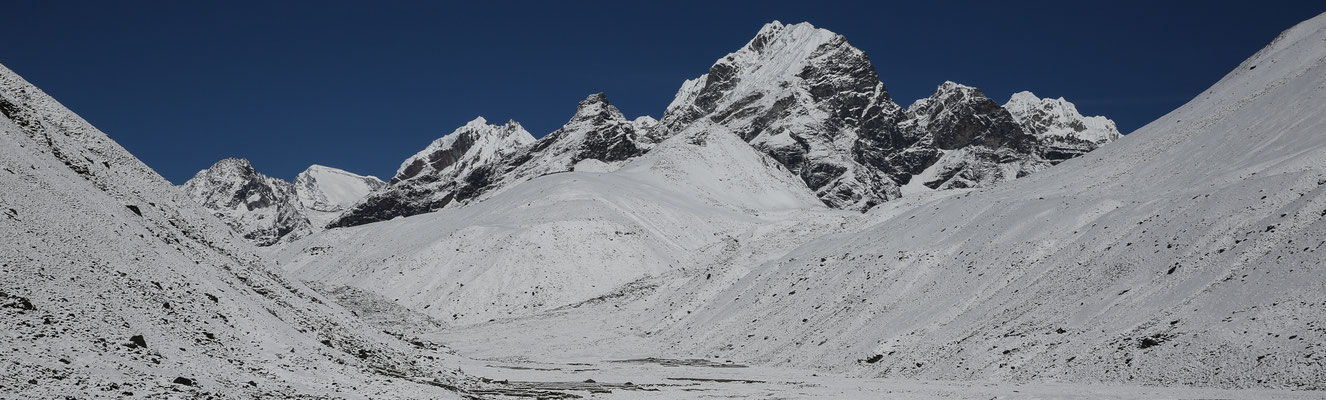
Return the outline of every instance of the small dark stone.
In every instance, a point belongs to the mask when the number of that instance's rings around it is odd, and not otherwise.
[[[140,209],[140,208],[135,205],[126,205],[127,208],[139,216],[143,215]]]
[[[183,377],[178,377],[173,380],[174,385],[175,384],[176,384],[188,386],[194,386],[194,381],[191,379]]]
[[[146,348],[147,346],[146,341],[142,335],[134,335],[129,339],[131,343],[130,348],[139,348],[137,347]]]
[[[882,360],[884,356],[880,354],[876,354],[864,360],[864,362],[868,363],[869,364],[873,364],[878,362]]]
[[[1156,338],[1148,337],[1141,339],[1137,348],[1144,349],[1158,345],[1162,342]]]

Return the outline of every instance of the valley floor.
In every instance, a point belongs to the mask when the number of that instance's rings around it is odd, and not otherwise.
[[[552,339],[563,333],[556,328],[540,330],[528,318],[435,332],[434,338],[444,340],[464,355],[462,369],[467,373],[515,388],[572,394],[584,398],[675,399],[717,398],[803,399],[820,398],[849,399],[1313,399],[1326,398],[1326,391],[1251,390],[1054,383],[1013,384],[993,382],[971,382],[857,378],[816,371],[743,365],[724,360],[658,358],[647,342],[608,338],[609,333],[593,330],[560,340]],[[529,332],[544,332],[540,335],[525,335]]]

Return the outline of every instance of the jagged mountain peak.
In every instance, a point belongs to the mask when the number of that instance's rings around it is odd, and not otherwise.
[[[918,100],[906,110],[912,119],[911,123],[917,128],[929,132],[936,147],[942,150],[951,150],[974,145],[982,145],[990,148],[1011,147],[1021,152],[1032,152],[1034,145],[1034,138],[1024,132],[1010,113],[999,104],[988,97],[979,89],[950,81],[946,81],[928,98]]]
[[[576,111],[571,120],[571,123],[583,121],[593,121],[597,124],[607,120],[618,121],[628,121],[622,112],[609,102],[605,94],[600,92],[588,96],[583,100],[578,103]]]
[[[391,180],[392,184],[437,171],[443,171],[467,159],[491,160],[501,154],[506,154],[535,141],[534,137],[521,125],[513,119],[502,125],[489,124],[485,118],[480,116],[442,137],[433,141],[430,145],[404,161],[399,168],[397,173]]]
[[[247,158],[231,157],[227,157],[216,162],[204,170],[199,171],[199,173],[209,172],[213,173],[228,172],[244,174],[252,174],[256,173],[251,163]]]
[[[936,100],[948,103],[984,101],[990,99],[982,91],[975,87],[962,84],[952,81],[946,81],[937,86],[935,91],[928,97],[919,99],[907,108],[909,112],[914,112],[913,110],[923,109],[932,106]]]
[[[745,46],[717,61],[706,74],[685,83],[665,113],[656,132],[678,132],[695,123],[716,123],[777,160],[798,176],[827,203],[835,207],[865,209],[898,195],[896,184],[865,166],[856,154],[864,136],[869,144],[898,142],[896,124],[903,116],[900,107],[892,101],[865,53],[851,45],[840,35],[807,23],[786,25],[776,21],[764,26]]]
[[[261,246],[265,246],[299,238],[312,232],[312,225],[301,209],[295,187],[289,182],[258,173],[248,159],[231,157],[216,162],[210,167],[200,171],[182,186],[184,191],[195,203],[210,210],[245,238]]]
[[[643,115],[636,118],[631,121],[634,125],[643,129],[650,129],[657,125],[659,121],[651,116],[647,115]]]
[[[774,21],[764,25],[750,41],[741,49],[734,56],[744,52],[786,56],[804,55],[816,49],[814,47],[843,37],[835,33],[825,29],[818,28],[807,22],[786,25],[778,21]]]
[[[1062,97],[1056,98],[1040,98],[1028,90],[1013,94],[1004,106],[1012,115],[1019,122],[1032,134],[1043,139],[1076,139],[1099,145],[1118,139],[1121,135],[1114,121],[1102,116],[1083,116],[1073,104]]]
[[[477,116],[474,119],[469,121],[457,130],[466,129],[485,133],[494,131],[486,128],[495,126],[509,129],[518,128],[523,129],[523,126],[513,119],[510,119],[506,122],[502,124],[491,124],[484,116]]]

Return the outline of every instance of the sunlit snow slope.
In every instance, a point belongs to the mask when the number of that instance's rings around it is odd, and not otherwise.
[[[627,163],[613,173],[577,172],[556,173],[519,184],[484,201],[469,206],[349,228],[331,229],[281,249],[282,266],[305,279],[367,289],[444,320],[464,323],[529,314],[596,298],[636,279],[691,265],[694,251],[721,242],[735,232],[766,224],[771,217],[789,212],[832,213],[785,168],[721,128],[698,127],[660,143],[652,152]]]
[[[0,372],[0,398],[115,398],[148,397],[197,398],[377,397],[383,393],[416,398],[455,397],[452,392],[391,377],[383,374],[426,376],[454,383],[455,373],[423,359],[424,352],[364,324],[300,284],[272,272],[243,239],[98,130],[4,67],[0,67],[0,191]]]

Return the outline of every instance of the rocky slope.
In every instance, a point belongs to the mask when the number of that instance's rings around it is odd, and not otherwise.
[[[276,273],[237,234],[102,133],[5,67],[0,67],[0,188],[0,271],[0,391],[3,398],[341,398],[354,391],[358,397],[459,398],[455,392],[402,377],[419,376],[421,380],[463,384],[455,370],[439,362],[448,355],[421,349],[366,325],[302,285]]]

